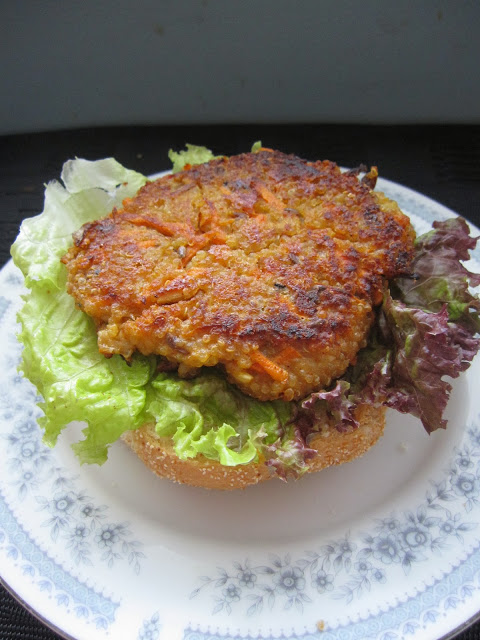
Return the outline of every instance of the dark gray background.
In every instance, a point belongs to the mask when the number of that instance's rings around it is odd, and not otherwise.
[[[127,124],[280,122],[405,123],[480,122],[479,41],[480,5],[476,0],[403,0],[399,2],[380,0],[213,0],[116,0],[69,2],[59,0],[1,2],[0,39],[1,82],[0,133],[100,125]]]

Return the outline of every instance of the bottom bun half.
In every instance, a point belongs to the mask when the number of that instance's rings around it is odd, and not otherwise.
[[[200,455],[194,458],[183,460],[176,455],[171,438],[157,436],[153,425],[146,426],[126,433],[121,437],[150,470],[159,476],[180,483],[209,489],[228,490],[241,489],[276,477],[272,468],[261,462],[256,462],[235,466],[226,466]],[[314,435],[307,445],[317,451],[317,456],[312,459],[307,473],[315,472],[328,467],[349,462],[362,455],[372,447],[383,434],[385,423],[385,408],[362,405],[357,408],[355,416],[359,423],[359,427],[345,434],[330,426],[320,433]]]

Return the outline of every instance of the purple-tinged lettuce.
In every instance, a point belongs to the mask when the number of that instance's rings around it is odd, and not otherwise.
[[[444,377],[455,378],[468,367],[479,346],[479,340],[470,335],[461,324],[450,322],[446,303],[439,312],[426,311],[408,306],[387,296],[383,308],[394,343],[390,385],[387,389],[385,404],[403,413],[410,413],[419,418],[429,433],[439,428],[446,428],[446,421],[442,417],[452,386]]]
[[[475,248],[478,239],[469,236],[469,227],[463,218],[454,218],[446,221],[433,223],[433,230],[419,237],[415,245],[416,252],[412,267],[413,277],[401,277],[394,280],[391,287],[392,295],[402,301],[408,306],[430,311],[440,311],[446,303],[450,321],[462,321],[473,322],[476,330],[480,330],[480,323],[478,313],[480,309],[480,299],[471,294],[470,287],[480,286],[480,274],[470,273],[461,262],[469,259],[469,251]]]
[[[99,354],[94,325],[77,307],[65,291],[66,274],[60,258],[71,244],[71,234],[85,222],[104,216],[125,197],[133,196],[147,179],[109,159],[92,163],[77,159],[66,164],[62,176],[64,184],[52,183],[47,186],[44,213],[25,222],[11,252],[15,262],[23,271],[30,294],[19,316],[22,328],[19,338],[24,344],[22,369],[43,395],[41,424],[48,444],[53,446],[61,430],[73,420],[85,420],[84,439],[72,446],[82,462],[103,463],[109,447],[124,431],[154,420],[159,435],[171,435],[179,457],[188,458],[200,454],[232,466],[262,459],[282,478],[302,475],[315,453],[308,445],[310,435],[323,427],[328,414],[339,430],[350,431],[358,426],[354,412],[359,404],[384,405],[419,416],[428,432],[445,425],[442,415],[451,388],[444,376],[453,378],[466,369],[479,348],[480,302],[469,289],[480,284],[480,275],[472,274],[462,264],[477,241],[469,236],[467,223],[459,218],[435,224],[433,231],[417,239],[413,275],[390,282],[367,347],[358,354],[357,361],[331,389],[319,391],[301,402],[261,402],[248,397],[219,377],[205,372],[189,382],[157,373],[154,360],[138,355],[130,367],[118,356],[108,360]],[[211,157],[192,147],[194,154],[174,156],[180,164],[202,162]]]
[[[291,478],[296,478],[300,476],[308,470],[309,463],[317,454],[316,450],[308,447],[307,439],[299,424],[292,422],[282,429],[282,433],[276,441],[269,445],[264,443],[262,452],[265,457],[266,465],[272,468],[275,472],[277,476],[284,480]]]
[[[392,281],[386,293],[370,338],[370,344],[359,353],[356,365],[350,368],[332,389],[314,393],[302,403],[298,418],[315,426],[314,415],[326,411],[340,431],[359,426],[355,417],[355,411],[359,404],[383,405],[420,418],[427,432],[447,427],[443,414],[452,387],[445,377],[455,378],[467,368],[480,347],[479,298],[470,292],[470,286],[480,286],[480,275],[469,272],[460,261],[469,259],[469,251],[476,247],[476,239],[470,236],[467,223],[461,217],[443,222],[435,222],[433,230],[417,239],[412,276],[398,278]]]

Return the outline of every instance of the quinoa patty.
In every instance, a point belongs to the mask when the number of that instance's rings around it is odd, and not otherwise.
[[[147,183],[134,198],[124,201],[122,210],[114,209],[108,217],[88,224],[74,235],[74,244],[62,260],[68,268],[68,290],[82,309],[96,321],[99,351],[107,356],[119,353],[128,360],[135,351],[159,356],[159,366],[178,368],[179,376],[194,375],[201,367],[219,365],[242,391],[262,400],[300,398],[340,377],[364,344],[374,316],[373,308],[381,302],[385,280],[409,271],[414,235],[410,222],[394,202],[372,191],[377,175],[374,168],[361,180],[358,171],[342,172],[332,161],[309,162],[275,151],[265,150],[219,159]]]

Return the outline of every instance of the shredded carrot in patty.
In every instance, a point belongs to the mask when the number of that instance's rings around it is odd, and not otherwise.
[[[257,400],[299,400],[343,375],[366,339],[372,320],[372,308],[383,295],[384,281],[409,272],[413,255],[414,231],[395,203],[379,193],[372,194],[372,186],[327,161],[308,162],[290,154],[261,150],[222,158],[147,183],[108,216],[85,225],[62,260],[68,272],[68,289],[78,305],[88,310],[97,328],[99,352],[108,356],[119,354],[128,361],[134,353],[160,355],[180,368],[183,375],[203,367],[223,366],[229,381]]]
[[[167,222],[145,216],[138,216],[140,217],[131,218],[127,221],[136,226],[143,226],[147,228],[153,229],[165,236],[170,237],[185,235],[189,236],[193,234],[194,231],[190,224],[181,223]]]
[[[146,240],[138,242],[138,246],[143,249],[145,249],[153,247],[157,245],[158,244],[156,240],[152,239],[148,239],[150,240]]]
[[[254,364],[259,367],[273,379],[279,382],[284,383],[288,380],[288,372],[279,365],[267,357],[259,351],[255,351],[251,356],[254,361]]]
[[[287,345],[279,354],[276,358],[276,362],[285,363],[290,361],[296,359],[300,358],[300,354],[292,345]]]
[[[281,211],[285,210],[285,204],[272,192],[264,186],[261,185],[257,187],[258,191],[263,199],[272,206]]]
[[[190,262],[197,252],[210,246],[213,244],[225,244],[226,240],[226,235],[220,230],[215,228],[210,231],[196,236],[190,241],[185,253],[185,255],[182,260],[182,266],[186,266]]]

